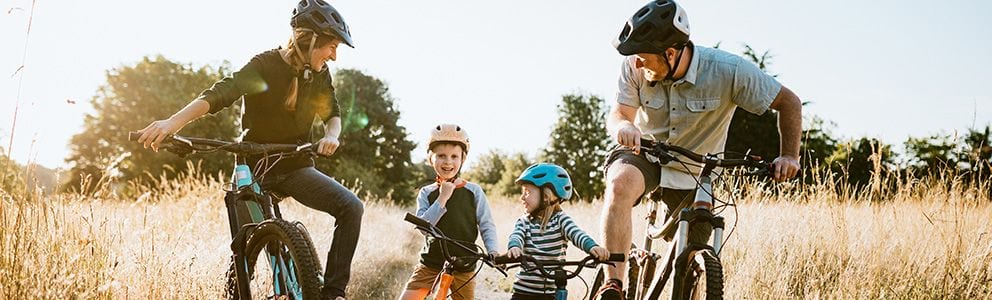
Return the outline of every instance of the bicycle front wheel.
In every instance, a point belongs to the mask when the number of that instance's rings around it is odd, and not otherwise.
[[[247,284],[251,294],[244,297],[233,297],[240,299],[319,299],[321,290],[321,273],[316,252],[309,238],[295,225],[287,221],[279,219],[271,219],[261,222],[248,238],[245,247],[246,266],[248,273],[248,282],[238,282],[238,285]]]
[[[675,271],[673,298],[678,300],[691,299],[704,299],[708,300],[719,299],[723,299],[723,286],[724,286],[722,265],[718,259],[711,250],[705,249],[695,251],[688,256],[689,261],[684,269]]]

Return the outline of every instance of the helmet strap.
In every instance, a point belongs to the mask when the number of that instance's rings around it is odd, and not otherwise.
[[[294,43],[297,49],[293,49],[297,57],[303,65],[303,77],[304,81],[308,81],[311,79],[312,67],[308,58],[310,57],[314,48],[317,37],[317,33],[309,29],[302,28],[297,30],[309,32],[313,33],[311,37],[308,49],[304,55],[299,47],[299,42],[296,34],[293,35]]]
[[[673,78],[678,69],[681,65],[681,60],[685,52],[685,48],[692,45],[691,41],[682,45],[678,51],[678,55],[676,57],[674,65],[668,64],[667,54],[665,53],[661,54],[664,56],[664,61],[667,66],[669,66],[669,71],[666,76],[664,80],[676,80]]]

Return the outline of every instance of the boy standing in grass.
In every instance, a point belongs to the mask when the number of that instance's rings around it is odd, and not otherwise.
[[[488,253],[497,253],[497,232],[486,197],[480,186],[458,177],[470,145],[467,133],[459,125],[443,124],[433,128],[428,144],[428,160],[437,174],[436,182],[421,188],[417,201],[418,205],[417,216],[428,221],[436,226],[450,238],[473,245],[480,233]],[[444,264],[444,259],[441,248],[443,241],[427,238],[427,243],[421,254],[421,258],[406,286],[405,290],[400,299],[407,300],[422,300],[428,295]],[[474,299],[474,290],[475,284],[472,280],[477,263],[455,266],[454,278],[451,288],[451,297],[456,300],[463,299]],[[449,255],[457,257],[469,255],[462,248],[452,245],[448,245]]]

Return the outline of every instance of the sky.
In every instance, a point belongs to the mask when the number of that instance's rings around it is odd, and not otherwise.
[[[413,154],[415,161],[424,158],[423,144],[429,129],[439,123],[458,123],[469,131],[473,143],[468,162],[489,149],[535,153],[547,144],[562,94],[579,93],[596,95],[614,103],[621,57],[610,45],[627,19],[647,1],[439,1],[332,0],[349,25],[357,48],[341,47],[332,68],[356,68],[386,82],[411,139],[421,145]],[[842,138],[875,137],[891,144],[902,144],[907,138],[965,131],[992,123],[992,90],[988,89],[992,59],[992,1],[837,1],[737,0],[681,1],[692,27],[693,42],[741,54],[743,42],[773,55],[769,71],[808,103],[803,113],[833,122],[832,133]],[[288,21],[296,1],[190,0],[154,1],[134,0],[61,1],[57,0],[2,0],[0,7],[0,145],[18,162],[32,161],[48,167],[67,167],[68,140],[82,129],[84,114],[93,112],[90,102],[110,69],[137,63],[142,57],[159,55],[196,66],[228,63],[238,69],[257,53],[283,45],[291,31]],[[162,119],[175,112],[162,111]],[[12,120],[18,107],[16,127]]]

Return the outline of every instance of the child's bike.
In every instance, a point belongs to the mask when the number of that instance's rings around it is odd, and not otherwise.
[[[621,262],[625,260],[624,253],[611,253],[608,261],[601,261],[590,255],[581,260],[575,261],[538,260],[528,255],[522,255],[516,258],[510,258],[507,256],[496,256],[493,261],[498,265],[509,264],[504,268],[508,269],[520,267],[523,270],[538,270],[542,277],[554,280],[556,289],[555,296],[555,300],[568,300],[568,293],[566,286],[568,280],[577,277],[584,268],[595,268],[600,264],[608,264],[612,265],[612,262]],[[565,269],[571,266],[576,267],[571,271]]]
[[[718,215],[726,208],[732,207],[736,210],[736,203],[718,200],[714,195],[711,176],[716,167],[726,168],[743,167],[747,170],[742,175],[768,176],[771,165],[756,156],[747,155],[742,159],[724,159],[712,154],[699,154],[687,149],[642,138],[640,150],[659,159],[661,165],[674,161],[678,162],[689,172],[688,165],[695,162],[701,169],[694,200],[689,206],[677,211],[677,218],[669,212],[665,219],[669,220],[662,226],[655,226],[660,198],[660,187],[649,195],[646,236],[642,247],[632,246],[628,260],[628,283],[626,289],[626,300],[659,299],[662,291],[669,278],[673,279],[672,299],[723,299],[723,269],[719,257],[724,241],[724,218]],[[687,243],[692,225],[703,221],[712,225],[712,239],[710,244]],[[663,238],[673,227],[675,240],[664,253],[654,252],[652,248],[653,240]],[[601,269],[597,274],[590,295],[594,295],[604,283],[606,271]],[[676,153],[694,162],[683,161],[670,152]],[[661,272],[657,272],[658,267],[662,267]]]
[[[259,183],[268,169],[260,164],[256,170],[264,170],[255,176],[247,164],[247,156],[264,157],[261,161],[274,163],[283,158],[300,155],[314,155],[316,145],[260,144],[245,142],[228,142],[209,139],[185,137],[173,135],[163,141],[161,147],[182,157],[195,153],[226,151],[237,155],[231,188],[225,195],[225,200],[232,237],[232,263],[228,273],[227,292],[229,299],[319,299],[323,280],[318,256],[306,228],[299,221],[291,222],[283,219],[277,203],[280,197],[262,188]],[[129,140],[136,141],[141,134],[130,132]]]
[[[407,212],[404,219],[426,234],[435,239],[442,240],[441,247],[445,261],[442,270],[438,275],[433,284],[427,298],[439,300],[444,299],[448,299],[450,295],[457,293],[461,286],[457,287],[452,286],[454,279],[453,273],[456,266],[462,266],[475,263],[477,261],[481,261],[485,264],[498,270],[506,277],[505,272],[495,266],[493,259],[493,255],[487,253],[478,245],[448,238],[440,229],[433,225],[428,221]],[[470,255],[458,257],[449,255],[448,245],[454,245],[467,251]],[[432,293],[434,298],[429,298]]]

